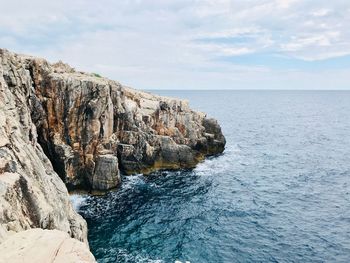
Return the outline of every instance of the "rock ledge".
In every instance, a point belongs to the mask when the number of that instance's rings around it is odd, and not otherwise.
[[[0,263],[20,263],[24,262],[29,263],[69,263],[67,262],[75,263],[79,262],[86,263],[96,262],[93,256],[89,250],[86,244],[69,237],[68,234],[57,230],[52,230],[33,229],[17,233],[11,236],[0,245]]]

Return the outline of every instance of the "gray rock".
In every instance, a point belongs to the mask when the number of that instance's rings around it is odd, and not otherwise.
[[[127,174],[142,173],[146,174],[159,169],[168,169],[189,168],[193,167],[207,156],[218,154],[224,151],[225,139],[216,120],[206,118],[206,114],[190,110],[187,101],[159,96],[125,87],[118,82],[86,73],[78,72],[66,64],[62,63],[50,64],[42,59],[11,54],[7,55],[3,76],[8,88],[14,90],[20,87],[28,94],[27,101],[22,101],[23,105],[28,106],[31,112],[31,119],[35,127],[35,135],[44,151],[51,161],[55,170],[70,189],[81,188],[87,190],[107,190],[114,187],[120,182],[118,173],[114,165],[118,164],[121,171]],[[102,177],[101,173],[102,169],[99,163],[106,162],[105,155],[115,156],[119,159],[108,164],[109,172]],[[1,54],[10,53],[4,50]]]
[[[107,155],[101,155],[97,157],[94,174],[92,184],[93,189],[96,190],[103,190],[110,189],[115,187],[120,183],[121,179],[119,174],[118,163],[118,159],[116,156],[109,154],[105,154]]]
[[[32,121],[31,102],[30,98],[35,95],[30,74],[23,59],[7,51],[0,49],[0,243],[11,234],[32,228],[56,229],[66,232],[72,237],[87,243],[87,228],[85,220],[73,210],[66,187],[53,168],[37,140],[36,127]]]
[[[91,74],[77,72],[67,64],[62,63],[50,64],[43,59],[15,54],[0,48],[0,243],[16,232],[37,228],[63,231],[68,235],[87,244],[87,224],[72,208],[66,186],[70,189],[80,188],[87,190],[107,190],[115,187],[121,182],[119,170],[127,174],[138,173],[148,173],[160,169],[173,169],[193,167],[207,156],[224,152],[225,140],[217,121],[207,118],[205,114],[191,110],[187,101],[157,96],[123,86],[117,82]],[[35,237],[42,240],[40,235]]]
[[[36,263],[53,262],[57,263],[76,262],[80,262],[91,263],[96,262],[94,257],[85,244],[69,237],[68,234],[57,230],[30,229],[13,235],[0,244],[0,263],[18,263],[22,262],[31,263]]]

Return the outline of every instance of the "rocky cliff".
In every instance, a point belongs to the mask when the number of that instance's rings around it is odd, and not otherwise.
[[[119,171],[129,174],[138,173],[148,173],[160,169],[173,169],[193,167],[206,156],[217,154],[224,150],[225,139],[218,124],[215,120],[207,118],[205,114],[191,110],[186,101],[152,95],[123,86],[117,82],[102,78],[97,75],[78,72],[62,62],[51,64],[44,60],[32,57],[15,55],[3,50],[1,52],[3,60],[3,78],[8,88],[12,89],[20,87],[26,94],[26,100],[22,104],[27,106],[31,113],[31,119],[35,127],[36,133],[31,135],[31,140],[37,140],[52,163],[55,170],[70,189],[79,188],[90,190],[106,190],[117,186],[120,181]]]
[[[32,110],[31,97],[35,92],[30,74],[23,61],[16,56],[4,50],[0,50],[0,243],[14,233],[33,228],[58,229],[87,244],[87,228],[85,220],[73,210],[66,187],[53,168],[50,161],[46,156],[37,140],[37,131],[31,116]]]
[[[205,114],[191,110],[186,101],[157,96],[132,89],[98,75],[79,72],[61,62],[52,65],[43,59],[13,53],[0,48],[0,243],[13,233],[33,228],[56,229],[68,233],[71,237],[87,243],[87,231],[86,222],[72,209],[67,189],[106,190],[116,187],[120,182],[120,172],[127,174],[140,173],[146,174],[159,169],[173,169],[193,167],[207,156],[218,154],[224,151],[225,139],[216,120],[207,118]]]

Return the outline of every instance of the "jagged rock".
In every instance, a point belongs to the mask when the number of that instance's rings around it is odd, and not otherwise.
[[[107,155],[101,155],[97,157],[93,180],[92,185],[93,189],[98,190],[102,190],[109,189],[120,183],[120,176],[118,176],[118,160],[116,156],[109,154],[105,154]]]
[[[189,168],[193,167],[207,156],[223,152],[225,145],[225,139],[217,122],[207,118],[205,114],[191,110],[187,101],[157,96],[144,92],[134,90],[118,83],[96,75],[79,72],[61,62],[52,65],[42,59],[32,57],[15,55],[2,49],[1,55],[5,58],[3,64],[8,70],[4,71],[3,76],[7,87],[21,88],[27,92],[27,101],[23,101],[23,107],[29,107],[40,145],[51,161],[55,170],[65,182],[69,189],[80,188],[91,190],[106,190],[117,186],[120,181],[119,169],[126,174],[141,173],[148,173],[160,169],[168,169]],[[26,82],[19,83],[19,79]],[[102,167],[108,163],[107,168]]]
[[[11,236],[0,245],[0,263],[20,263],[24,262],[29,263],[48,263],[52,262],[59,263],[66,263],[70,262],[73,263],[80,262],[89,263],[96,262],[93,256],[89,250],[86,244],[69,237],[68,233],[56,230],[52,230],[32,229],[18,233]]]
[[[64,231],[72,237],[87,243],[87,228],[85,220],[73,210],[66,187],[53,168],[50,162],[37,142],[37,131],[31,116],[32,108],[31,97],[35,96],[30,73],[24,62],[15,55],[0,49],[0,244],[11,232],[17,232],[33,228],[56,229]]]

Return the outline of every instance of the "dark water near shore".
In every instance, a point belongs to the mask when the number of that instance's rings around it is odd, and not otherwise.
[[[157,91],[158,94],[189,99],[192,108],[205,112],[219,120],[227,140],[227,149],[223,155],[207,160],[192,171],[164,172],[146,177],[141,175],[123,178],[123,184],[119,190],[102,197],[75,198],[75,202],[80,206],[79,211],[88,222],[90,247],[99,262],[170,262],[187,260],[192,263],[215,262],[350,262],[350,92],[302,91]]]

